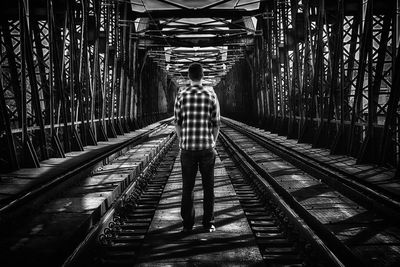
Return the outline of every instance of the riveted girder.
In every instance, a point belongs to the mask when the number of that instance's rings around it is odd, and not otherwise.
[[[153,64],[151,59],[138,53],[138,41],[129,37],[136,31],[134,25],[122,26],[121,21],[136,19],[128,2],[104,0],[67,0],[63,1],[47,0],[20,0],[18,1],[6,1],[0,12],[0,37],[1,113],[2,117],[0,143],[1,151],[0,162],[1,172],[24,167],[40,167],[40,161],[53,157],[64,157],[66,152],[77,150],[84,150],[86,146],[96,145],[98,141],[105,141],[148,123],[162,112],[168,112],[155,104],[151,111],[141,109],[156,100],[149,97],[144,98],[142,91],[166,93],[168,80],[165,72],[155,66],[160,71],[151,71],[147,79],[161,81],[160,88],[141,89],[140,69],[147,64]]]
[[[254,50],[249,57],[252,61],[240,63],[251,65],[254,82],[253,102],[257,109],[252,114],[252,118],[258,118],[254,121],[277,133],[309,143],[316,147],[330,148],[332,153],[341,153],[355,156],[359,163],[366,162],[384,163],[398,166],[400,153],[398,119],[399,113],[396,81],[399,68],[395,61],[398,56],[399,34],[399,1],[366,1],[288,0],[286,1],[267,1],[261,6],[263,15],[257,18],[257,29],[262,31],[262,37],[255,37]],[[229,75],[218,90],[222,96],[223,85],[239,83],[243,89],[247,83]],[[236,106],[235,110],[242,110]]]
[[[187,67],[194,62],[202,63],[205,71],[204,83],[214,87],[221,100],[222,113],[259,125],[278,133],[318,147],[330,148],[331,153],[352,155],[360,162],[372,162],[400,166],[399,62],[399,1],[357,0],[215,0],[195,1],[173,0],[24,0],[12,1],[5,1],[0,13],[0,55],[1,121],[0,130],[1,168],[5,170],[28,166],[40,166],[40,161],[52,157],[63,157],[67,152],[84,148],[123,134],[150,121],[158,113],[168,114],[172,111],[174,97],[180,86],[187,86]]]

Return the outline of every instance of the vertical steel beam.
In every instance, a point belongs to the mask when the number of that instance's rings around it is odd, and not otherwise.
[[[144,121],[143,120],[144,113],[143,112],[143,103],[144,99],[143,88],[144,79],[143,75],[143,71],[147,61],[148,56],[148,52],[146,49],[146,51],[143,56],[142,55],[140,62],[139,60],[141,66],[139,72],[138,82],[139,82],[137,98],[138,98],[138,117],[140,122]]]
[[[55,126],[56,116],[57,112],[55,106],[55,90],[54,86],[61,86],[61,83],[59,82],[61,74],[59,70],[59,64],[57,46],[56,42],[56,38],[54,38],[54,30],[55,26],[54,19],[54,13],[53,0],[47,0],[46,6],[47,8],[48,39],[49,43],[49,67],[48,79],[49,101],[49,111],[50,135],[52,139],[53,147],[55,154],[52,156],[65,157],[65,153],[58,136]],[[58,89],[63,92],[62,88]]]
[[[116,51],[115,55],[114,70],[115,71],[114,75],[115,109],[115,118],[114,118],[116,130],[118,134],[123,135],[124,132],[121,121],[122,113],[122,106],[124,82],[123,81],[124,77],[123,60],[122,56],[123,52],[122,48],[121,31],[119,26],[120,12],[120,7],[118,3],[115,3],[115,10],[113,19],[115,27],[114,28],[114,43]]]
[[[34,137],[40,149],[41,155],[41,161],[48,158],[47,146],[46,141],[46,133],[45,131],[43,114],[40,103],[40,99],[38,85],[33,57],[33,40],[31,32],[31,26],[34,22],[32,16],[26,11],[29,6],[29,1],[25,0],[23,10],[25,14],[20,26],[24,28],[24,42],[21,43],[25,54],[27,71],[28,73],[30,91],[32,102],[34,114],[35,118],[32,118],[37,126],[39,126],[39,130],[35,131]]]
[[[246,62],[250,70],[250,87],[248,91],[250,92],[250,98],[253,103],[257,101],[256,98],[256,93],[257,89],[255,83],[256,75],[255,64],[256,58],[254,52],[251,56],[249,53],[245,55]],[[257,120],[253,118],[257,118],[257,105],[252,105],[250,109],[250,114],[249,123],[253,124]]]
[[[94,17],[94,28],[93,39],[94,37],[93,66],[92,79],[93,95],[92,108],[95,119],[98,119],[97,127],[92,128],[95,132],[96,141],[108,141],[105,127],[106,123],[105,118],[105,84],[101,81],[106,79],[106,75],[101,72],[101,68],[106,68],[106,63],[100,61],[100,34],[102,23],[105,20],[104,15],[104,11],[105,1],[93,1]],[[104,42],[107,43],[106,38],[104,35]]]
[[[128,90],[127,94],[128,100],[127,110],[126,111],[128,115],[129,122],[129,126],[131,130],[135,130],[136,129],[135,122],[134,106],[135,96],[134,98],[135,90],[135,80],[136,66],[135,62],[136,58],[136,41],[129,37],[135,30],[134,24],[130,24],[129,34],[128,38],[129,38],[128,48],[129,46],[128,54],[129,60],[128,64],[129,74],[128,72],[127,86]]]
[[[338,136],[342,135],[344,128],[344,98],[343,94],[344,86],[344,74],[343,43],[344,33],[343,35],[344,27],[344,0],[339,0],[337,5],[336,12],[335,22],[331,30],[331,42],[332,74],[330,83],[328,111],[327,117],[331,129],[335,130],[335,137],[331,145],[331,153],[334,149],[332,148],[337,145],[335,140],[338,140]]]
[[[292,111],[291,107],[292,99],[292,85],[290,81],[292,77],[292,69],[290,68],[289,59],[288,28],[290,23],[289,20],[289,2],[284,1],[280,3],[280,8],[281,26],[282,24],[280,43],[279,49],[280,65],[280,69],[283,70],[283,80],[282,78],[283,86],[282,85],[283,93],[282,97],[283,107],[283,116],[281,125],[279,131],[281,135],[287,135],[289,127],[290,119],[292,116]]]
[[[86,119],[87,111],[87,106],[84,100],[87,98],[86,81],[85,65],[87,41],[86,36],[87,19],[86,12],[86,0],[77,0],[75,2],[74,23],[73,21],[74,26],[71,30],[75,36],[71,41],[76,49],[75,54],[76,57],[73,57],[73,60],[76,61],[75,76],[76,79],[75,84],[75,94],[77,95],[78,105],[76,106],[77,110],[77,115],[75,119],[78,124],[79,132],[83,147],[89,144],[88,140]],[[80,1],[80,7],[79,5],[79,1]]]
[[[22,111],[21,115],[22,119],[22,139],[24,154],[24,158],[22,166],[27,167],[40,167],[39,159],[37,155],[33,144],[28,132],[27,95],[28,87],[27,80],[31,78],[29,86],[36,86],[36,81],[33,81],[34,77],[32,77],[31,73],[33,70],[33,65],[31,61],[31,56],[32,51],[28,47],[30,43],[28,23],[27,20],[28,14],[26,9],[29,4],[28,0],[19,0],[19,11],[20,31],[21,63],[21,85],[22,93],[21,91],[22,101]],[[35,89],[31,87],[32,98],[34,103],[32,104],[35,105],[36,103],[36,95]],[[43,128],[43,136],[44,134],[44,126]],[[28,68],[28,75],[26,72]],[[41,113],[38,115],[41,116]]]
[[[361,132],[361,128],[356,125],[357,122],[360,122],[362,114],[361,115],[362,107],[362,98],[364,86],[364,81],[366,69],[368,67],[367,62],[368,57],[372,44],[372,20],[373,8],[372,4],[373,0],[368,0],[367,5],[365,17],[365,21],[362,35],[360,45],[360,50],[359,63],[357,73],[357,79],[354,97],[354,101],[352,105],[351,112],[351,124],[348,147],[348,154],[356,156],[358,153],[358,149],[361,143],[362,139]],[[371,57],[368,64],[371,64]]]
[[[0,78],[0,122],[1,120],[0,127],[0,144],[1,146],[0,151],[6,152],[0,156],[0,165],[1,169],[6,170],[14,170],[19,168],[19,165],[17,157],[13,135],[11,129],[11,125],[9,116],[9,112],[7,107],[3,89],[2,83]],[[1,75],[1,69],[0,72]]]
[[[24,105],[22,101],[22,94],[21,83],[20,78],[18,74],[17,61],[17,57],[14,51],[14,46],[12,40],[11,34],[11,30],[12,24],[5,20],[2,20],[2,27],[5,52],[9,69],[10,79],[10,88],[12,88],[12,92],[14,96],[15,103],[17,112],[18,127],[22,129],[22,114],[23,110],[22,106]],[[18,48],[20,45],[20,41],[17,46]]]
[[[267,60],[266,67],[268,71],[266,81],[267,79],[266,88],[267,92],[266,93],[268,97],[267,98],[269,102],[269,112],[270,116],[269,117],[268,128],[273,130],[274,126],[274,122],[277,117],[277,108],[275,89],[276,91],[274,80],[274,70],[277,68],[274,66],[273,53],[273,29],[272,31],[273,25],[273,17],[265,19],[264,32],[266,36],[265,41],[266,39],[266,62]],[[274,8],[268,7],[267,12],[274,16],[273,9]]]
[[[112,27],[110,30],[112,41],[112,47],[114,52],[113,57],[113,63],[112,76],[110,100],[111,108],[111,114],[112,126],[117,135],[121,135],[124,133],[120,126],[119,119],[119,108],[120,110],[119,103],[119,85],[120,79],[119,72],[120,68],[119,55],[120,51],[119,40],[118,17],[119,18],[118,2],[112,4],[112,10],[111,17]]]
[[[273,67],[275,67],[275,72],[274,81],[275,87],[274,87],[276,106],[277,107],[273,130],[279,132],[280,127],[286,114],[285,108],[284,97],[284,89],[282,85],[282,75],[280,53],[281,48],[280,47],[280,41],[281,35],[280,28],[280,23],[282,19],[279,10],[278,2],[274,0],[274,19],[272,25],[273,47],[272,45],[273,60],[276,62],[273,62]]]
[[[340,115],[340,127],[332,145],[331,150],[331,154],[344,154],[348,153],[348,145],[350,133],[351,105],[351,101],[354,101],[354,93],[355,81],[357,77],[355,69],[356,63],[358,64],[358,60],[356,60],[356,53],[359,49],[360,43],[361,21],[361,2],[360,4],[359,11],[351,17],[344,16],[344,26],[347,29],[343,29],[343,49],[345,49],[346,54],[343,55],[343,62],[341,67],[342,75],[340,79],[341,84],[340,101],[341,112]],[[350,40],[346,42],[344,38],[348,39]]]
[[[45,30],[45,26],[42,26],[43,29],[40,29],[40,24],[39,19],[31,18],[29,22],[31,29],[34,45],[33,49],[32,49],[37,60],[36,66],[33,68],[37,68],[39,72],[39,78],[37,82],[39,84],[38,88],[42,93],[42,98],[45,103],[43,112],[45,116],[44,121],[45,124],[51,124],[52,117],[49,113],[51,103],[51,99],[49,89],[49,82],[46,76],[47,71],[46,70],[46,61],[45,54],[49,49],[44,47],[42,40],[42,36],[44,35],[43,31]]]
[[[395,166],[397,165],[397,170],[396,177],[399,177],[400,171],[400,116],[399,112],[400,108],[400,52],[399,39],[400,41],[398,30],[399,30],[398,25],[400,14],[399,10],[400,6],[399,2],[397,2],[397,7],[394,19],[395,23],[393,29],[393,36],[392,42],[394,47],[396,44],[398,49],[394,50],[393,65],[393,76],[392,87],[387,104],[388,105],[387,112],[383,129],[379,154],[380,156],[380,163],[390,163]]]
[[[269,81],[268,83],[269,76],[268,63],[267,38],[268,34],[266,28],[267,20],[269,19],[266,15],[268,12],[265,6],[264,9],[265,15],[260,18],[258,18],[258,24],[257,22],[258,31],[262,33],[260,37],[260,53],[259,58],[260,64],[259,68],[260,90],[261,97],[260,101],[263,109],[262,121],[261,122],[263,128],[268,128],[268,120],[271,115],[271,111],[269,95]]]
[[[127,115],[127,106],[128,102],[127,93],[128,89],[127,86],[129,71],[128,66],[129,68],[128,43],[129,45],[128,39],[130,34],[129,30],[129,26],[120,26],[122,32],[119,36],[120,54],[121,69],[120,76],[119,104],[119,116],[122,120],[120,118],[120,126],[123,132],[129,132],[128,120]],[[127,21],[128,9],[130,6],[126,3],[124,3],[121,8],[123,13],[121,17],[122,17],[123,21]]]
[[[79,67],[77,63],[79,59],[78,49],[76,45],[77,40],[76,36],[75,13],[79,13],[76,9],[76,4],[74,0],[67,1],[68,25],[69,39],[68,46],[70,58],[69,59],[69,82],[70,112],[71,130],[73,139],[72,146],[73,150],[83,151],[84,142],[80,139],[86,135],[82,134],[82,129],[84,126],[80,125],[81,135],[77,131],[77,123],[79,124],[78,118],[80,118],[82,123],[82,106],[80,105],[81,101],[81,89],[78,83],[79,81],[78,69]],[[75,104],[75,97],[77,100]],[[64,42],[68,41],[64,39]]]
[[[87,145],[97,145],[97,142],[94,133],[92,129],[94,116],[93,112],[94,112],[93,106],[95,102],[93,91],[92,81],[91,77],[92,73],[90,70],[89,38],[89,0],[81,0],[82,23],[81,26],[81,42],[80,46],[81,50],[80,56],[79,83],[81,87],[82,93],[83,99],[81,99],[82,110],[82,114],[81,125],[84,125],[83,129],[86,142]]]
[[[300,49],[301,44],[299,41],[299,32],[297,20],[298,20],[298,11],[299,9],[298,4],[299,0],[291,0],[290,5],[290,9],[292,21],[292,28],[291,32],[289,32],[291,40],[291,45],[293,49],[292,72],[292,79],[290,100],[291,104],[290,106],[291,114],[289,120],[289,125],[288,138],[299,139],[299,123],[298,118],[301,112],[300,110],[302,98],[301,96],[302,78],[301,80]]]
[[[303,81],[302,92],[303,104],[301,108],[302,110],[300,117],[300,131],[299,142],[303,142],[312,143],[313,139],[313,119],[315,115],[315,105],[312,86],[313,77],[314,69],[314,63],[313,42],[311,25],[310,18],[310,5],[309,0],[305,0],[303,3],[304,5],[303,9],[304,19],[304,38],[303,67]]]
[[[79,61],[76,75],[77,79],[77,91],[79,107],[78,108],[78,119],[81,139],[84,146],[89,145],[97,145],[90,126],[92,117],[90,108],[92,99],[91,90],[90,73],[88,63],[88,8],[89,10],[88,0],[80,0],[80,8],[77,8],[75,16],[76,20],[81,22],[80,24],[76,24],[76,32],[79,37],[79,51],[78,55]]]
[[[392,20],[392,16],[388,15],[384,15],[380,38],[379,49],[376,51],[377,55],[377,63],[374,67],[374,74],[373,71],[373,50],[372,44],[369,52],[368,69],[368,120],[366,136],[358,154],[358,162],[378,162],[379,160],[377,157],[381,149],[378,146],[380,142],[376,142],[378,139],[378,133],[375,125],[378,123],[377,118],[377,113],[380,99],[379,99],[381,84],[383,77],[384,63],[386,55],[387,47],[389,40],[389,33]]]
[[[398,88],[395,90],[391,90],[388,103],[388,111],[384,126],[381,149],[380,156],[381,154],[381,163],[385,163],[388,162],[391,154],[396,154],[395,163],[398,167],[400,166],[399,159],[399,124],[400,126],[399,118],[400,96],[400,90],[398,90],[400,87],[400,48],[398,48],[397,53],[395,64],[393,84],[393,88]]]
[[[329,147],[331,138],[329,115],[329,92],[328,81],[331,77],[330,70],[331,72],[330,59],[326,51],[329,51],[329,42],[327,32],[329,26],[326,21],[325,0],[320,0],[317,8],[318,16],[316,26],[318,33],[316,37],[316,50],[313,88],[314,100],[316,108],[315,118],[317,121],[317,131],[315,134],[313,145],[315,147]]]
[[[50,37],[54,41],[50,43],[50,53],[52,54],[54,61],[54,80],[57,94],[57,106],[56,119],[55,123],[60,124],[54,136],[55,140],[59,138],[59,132],[62,131],[62,137],[63,151],[68,152],[72,150],[72,138],[71,128],[68,124],[69,120],[67,92],[68,88],[67,72],[65,69],[65,52],[67,49],[66,42],[67,42],[66,38],[69,16],[69,5],[67,0],[66,3],[66,8],[64,14],[64,22],[62,26],[63,30],[55,23],[53,2],[47,3],[50,5],[49,14],[49,25],[53,25],[48,29],[51,29]]]
[[[136,119],[137,121],[136,112],[136,108],[137,80],[137,48],[137,40],[132,38],[130,38],[131,45],[129,46],[130,50],[129,52],[130,58],[130,66],[131,72],[130,76],[131,80],[130,101],[130,118],[135,130],[137,128]],[[131,27],[131,32],[135,32],[135,28],[133,24]]]
[[[104,25],[105,31],[105,55],[103,77],[103,87],[104,93],[103,100],[104,98],[103,104],[103,108],[104,116],[107,122],[106,127],[107,136],[113,138],[117,136],[114,126],[113,117],[113,106],[112,95],[113,97],[112,77],[110,74],[112,71],[110,62],[114,62],[116,60],[113,58],[111,58],[110,51],[111,51],[110,46],[110,35],[112,35],[112,31],[109,30],[112,29],[111,20],[111,8],[112,8],[111,4],[107,4],[105,7]]]

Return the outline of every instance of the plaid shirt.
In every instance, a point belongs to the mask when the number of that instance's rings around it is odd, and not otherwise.
[[[180,148],[186,150],[201,150],[215,147],[215,140],[213,140],[212,128],[220,125],[220,115],[218,99],[213,89],[206,89],[199,85],[193,85],[178,93],[175,102],[174,110],[175,124],[182,127],[180,143]]]

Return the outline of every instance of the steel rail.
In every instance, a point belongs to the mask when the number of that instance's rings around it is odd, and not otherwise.
[[[233,157],[233,158],[245,171],[251,173],[250,178],[257,181],[254,183],[261,187],[260,192],[268,192],[268,196],[280,209],[284,211],[286,216],[292,224],[296,226],[294,227],[301,232],[302,237],[306,239],[312,246],[326,261],[327,266],[345,266],[314,232],[296,212],[284,201],[271,184],[267,182],[268,181],[262,177],[265,175],[260,175],[253,165],[258,163],[248,161],[249,157],[236,145],[234,141],[230,138],[222,131],[221,132],[220,139],[225,147]]]
[[[0,224],[6,222],[7,216],[11,213],[15,212],[19,208],[20,208],[29,201],[32,200],[41,195],[43,195],[47,192],[66,181],[70,178],[97,164],[112,155],[119,152],[124,148],[128,146],[136,145],[148,139],[152,135],[160,130],[164,128],[170,123],[172,119],[166,119],[162,121],[161,120],[161,124],[153,129],[143,133],[141,133],[133,138],[125,141],[117,145],[108,151],[99,155],[97,155],[81,165],[74,169],[66,172],[59,176],[49,181],[34,188],[28,192],[26,192],[16,198],[6,205],[0,208]]]
[[[225,139],[228,145],[235,149],[235,153],[241,157],[243,162],[248,163],[263,179],[258,178],[265,186],[265,187],[278,202],[281,203],[282,208],[286,210],[288,214],[295,213],[304,221],[313,232],[302,227],[303,228],[298,228],[304,230],[305,236],[318,247],[320,252],[327,257],[331,257],[334,262],[336,257],[339,259],[336,263],[340,265],[344,264],[347,266],[362,266],[366,264],[353,253],[351,249],[344,244],[320,222],[305,209],[301,205],[293,196],[282,187],[279,184],[275,179],[236,144],[233,140],[229,138],[223,130],[221,130],[221,139]],[[313,239],[313,235],[317,235],[325,244],[323,244]],[[284,200],[288,204],[286,205],[280,201]],[[292,211],[290,212],[286,209],[290,207]]]
[[[332,166],[327,163],[323,162],[299,152],[291,148],[285,147],[277,142],[266,138],[266,137],[253,131],[245,129],[224,118],[223,121],[227,125],[252,139],[262,146],[308,173],[322,180],[326,183],[356,202],[368,208],[372,209],[378,213],[393,220],[400,221],[400,201],[395,200],[393,196],[389,196],[389,192],[381,190],[361,182],[360,179],[338,168]]]
[[[112,219],[115,213],[118,206],[123,200],[123,199],[129,195],[135,190],[136,186],[137,179],[135,179],[120,195],[117,199],[113,202],[108,210],[97,223],[93,226],[89,232],[85,237],[68,257],[62,265],[63,267],[70,266],[74,266],[77,262],[79,258],[84,252],[85,250],[98,234],[102,232],[108,226]],[[166,151],[176,139],[176,133],[173,133],[160,151],[151,159],[147,165],[141,172],[137,177],[145,176],[144,174],[151,171],[152,167],[157,160],[161,158]]]

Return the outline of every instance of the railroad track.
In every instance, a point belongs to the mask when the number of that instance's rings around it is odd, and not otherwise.
[[[286,205],[267,183],[266,184],[254,168],[247,162],[232,145],[230,141],[222,132],[220,145],[218,145],[218,151],[226,169],[244,211],[261,253],[267,266],[343,266],[342,264],[323,243],[319,238],[317,238],[301,218],[294,213],[291,208]]]
[[[265,196],[269,196],[272,192],[297,214],[300,220],[305,222],[308,226],[337,258],[347,266],[394,266],[400,262],[400,230],[397,223],[396,210],[392,210],[396,203],[392,201],[392,205],[387,206],[387,198],[375,198],[370,194],[365,193],[366,188],[358,185],[352,187],[350,183],[341,184],[339,179],[334,184],[331,177],[325,180],[326,170],[325,166],[310,163],[313,169],[303,168],[304,162],[298,165],[294,164],[299,155],[293,155],[293,159],[287,160],[288,154],[284,154],[278,145],[249,130],[229,122],[223,125],[221,129],[223,143],[232,151],[240,164],[256,171],[248,173],[254,178],[258,175],[257,184],[264,183],[262,191]],[[392,219],[388,219],[388,213],[392,212]],[[285,210],[280,207],[277,212]]]
[[[20,216],[32,211],[32,207],[37,207],[46,202],[50,197],[55,195],[76,181],[90,174],[94,170],[100,166],[106,164],[116,157],[120,155],[129,148],[137,145],[149,139],[153,135],[166,127],[170,123],[171,119],[166,119],[158,126],[151,130],[143,131],[133,138],[119,144],[104,152],[88,159],[80,164],[75,168],[66,171],[60,175],[41,183],[39,183],[28,191],[22,192],[6,203],[0,203],[0,224],[3,227],[8,227],[11,220],[12,222]]]
[[[370,210],[381,206],[365,207],[347,197],[318,177],[313,177],[317,172],[313,171],[311,176],[298,167],[274,154],[260,142],[260,137],[252,139],[252,135],[246,135],[246,130],[224,124],[221,129],[221,136],[217,149],[234,187],[266,264],[270,266],[357,266],[363,264],[367,266],[395,266],[399,261],[398,253],[400,232],[396,224],[387,220],[382,214]],[[174,136],[167,141],[164,146],[151,156],[148,163],[123,191],[80,243],[74,246],[74,250],[64,262],[64,266],[125,266],[134,264],[149,227],[165,185],[172,170],[173,164],[178,153],[177,143]],[[369,248],[373,248],[373,252],[368,254]],[[345,191],[351,193],[354,189]]]
[[[257,173],[251,166],[242,163],[238,165],[238,156],[231,147],[226,151],[219,143],[218,148],[219,154],[229,175],[264,259],[267,266],[343,266],[319,239],[314,237],[312,233],[297,215],[283,210],[285,205],[275,194],[273,202],[266,191],[264,183],[257,182]],[[122,195],[118,205],[109,211],[101,222],[75,251],[64,264],[64,266],[132,266],[136,261],[142,243],[146,235],[164,187],[172,169],[175,158],[178,153],[176,144],[169,144],[173,148],[166,154],[166,158],[162,159],[162,163],[158,166],[164,152],[160,152],[160,156],[155,157],[155,163],[148,174],[144,174],[148,182],[139,193],[131,187]],[[222,142],[226,142],[224,137]]]
[[[144,188],[151,173],[155,171],[154,163],[159,161],[159,155],[165,153],[166,147],[176,138],[173,134],[173,127],[167,121],[149,130],[143,130],[134,138],[114,147],[106,153],[90,158],[89,162],[84,162],[75,170],[71,170],[55,183],[51,182],[29,192],[18,201],[4,207],[2,215],[3,224],[8,226],[0,229],[0,261],[7,266],[22,266],[32,262],[49,266],[59,266],[77,246],[87,233],[93,231],[92,225],[99,221],[102,215],[107,214],[108,209],[120,203],[114,200],[122,193],[133,187],[138,192]],[[13,208],[20,209],[29,204],[36,201],[35,198],[39,191],[42,204],[35,203],[35,207],[30,209],[22,216],[3,217],[3,214],[12,214]],[[155,182],[147,192],[149,196],[155,193],[157,184]],[[132,196],[126,203],[135,200]],[[120,204],[117,208],[124,209]],[[142,209],[148,209],[144,205]],[[51,192],[56,189],[57,193]]]
[[[167,182],[177,155],[178,155],[178,147],[175,135],[154,157],[147,167],[143,170],[138,179],[125,190],[118,199],[113,207],[109,209],[100,221],[92,230],[83,241],[68,258],[62,266],[133,266],[137,258],[137,254],[140,248],[148,230],[164,188]]]
[[[379,212],[386,215],[392,219],[397,219],[400,223],[400,197],[389,191],[362,180],[343,169],[307,154],[300,152],[289,146],[285,146],[281,144],[276,140],[260,129],[243,124],[230,119],[224,118],[224,123],[230,127],[235,129],[245,135],[256,141],[256,142],[287,161],[297,166],[306,172],[318,177],[328,184],[335,187],[343,193],[348,194],[358,202],[361,202],[363,205],[372,207]]]

